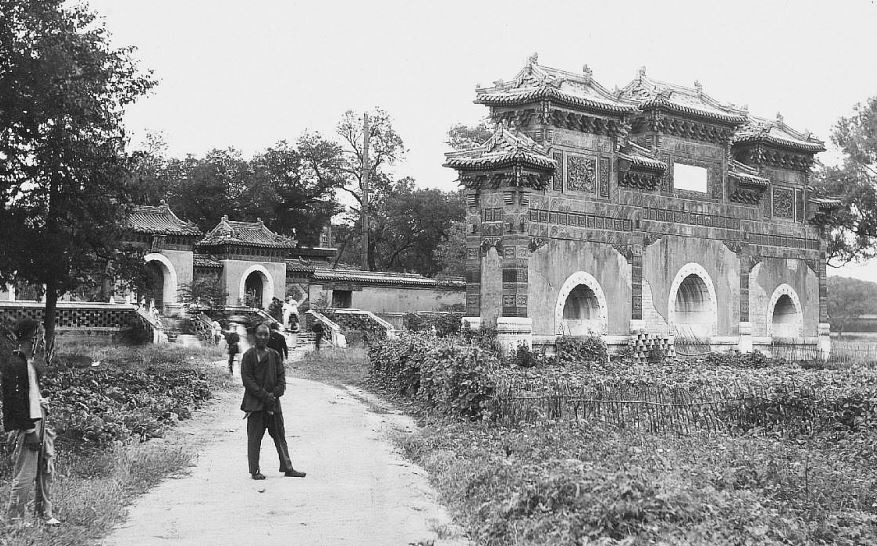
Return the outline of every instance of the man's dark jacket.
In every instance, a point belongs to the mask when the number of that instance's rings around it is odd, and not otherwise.
[[[267,410],[281,413],[280,397],[285,393],[285,370],[280,356],[275,350],[267,348],[260,363],[258,359],[258,348],[252,347],[243,354],[241,365],[241,374],[245,391],[240,410],[247,412]],[[267,398],[269,393],[273,394],[276,400],[273,405],[268,404]]]
[[[28,430],[34,428],[34,420],[30,418],[29,389],[29,384],[27,366],[27,361],[23,354],[17,351],[12,351],[2,364],[2,380],[2,413],[4,430],[8,432],[18,430]],[[39,380],[41,369],[35,364]]]
[[[268,347],[278,352],[284,359],[288,358],[288,347],[285,336],[279,332],[272,330],[267,344]]]

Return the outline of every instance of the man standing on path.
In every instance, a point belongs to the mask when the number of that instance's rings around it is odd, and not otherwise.
[[[14,329],[18,344],[18,348],[5,357],[2,367],[2,412],[5,431],[15,434],[15,448],[13,454],[13,478],[7,511],[7,517],[17,521],[24,518],[31,491],[35,489],[35,499],[34,506],[36,513],[44,519],[45,524],[55,526],[61,524],[52,514],[51,491],[54,462],[54,433],[45,427],[44,401],[40,395],[39,380],[41,372],[34,360],[36,342],[39,337],[39,323],[31,319],[22,319],[16,323]]]
[[[285,436],[285,430],[279,398],[285,393],[285,370],[279,354],[267,346],[270,335],[270,328],[265,324],[260,324],[255,331],[255,345],[244,353],[241,363],[241,375],[245,390],[241,408],[247,415],[248,457],[249,471],[253,480],[264,480],[265,476],[260,471],[259,463],[261,442],[266,429],[273,440],[279,457],[280,471],[287,477],[305,477],[306,473],[296,471],[292,465]]]
[[[226,334],[226,338],[228,357],[228,364],[229,374],[233,374],[233,369],[235,357],[239,350],[240,335],[235,331],[236,325],[233,323],[229,323],[229,330]]]

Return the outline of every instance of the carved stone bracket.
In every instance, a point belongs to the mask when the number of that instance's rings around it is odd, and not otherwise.
[[[650,191],[654,190],[660,183],[662,175],[654,172],[640,172],[631,170],[622,174],[619,178],[618,185],[624,187],[628,187]]]
[[[503,251],[502,238],[500,237],[486,237],[482,239],[480,247],[482,252],[482,256],[486,255],[491,247],[496,248],[497,252],[501,255]]]
[[[531,237],[528,247],[531,252],[534,252],[540,248],[546,245],[550,240],[549,238],[537,237]]]
[[[724,246],[739,256],[743,252],[744,244],[742,241],[736,240],[721,240]]]

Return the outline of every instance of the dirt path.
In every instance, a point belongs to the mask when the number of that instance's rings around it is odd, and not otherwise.
[[[261,466],[268,480],[252,481],[247,471],[245,422],[239,409],[242,392],[223,393],[212,407],[179,433],[193,445],[201,445],[197,462],[188,475],[163,482],[130,507],[127,521],[104,541],[104,545],[203,544],[313,545],[320,544],[397,545],[434,541],[436,545],[464,544],[444,508],[437,504],[423,470],[402,458],[385,438],[389,432],[411,430],[413,422],[403,415],[372,412],[361,400],[365,393],[334,388],[318,383],[292,377],[282,402],[294,468],[308,472],[306,479],[286,478],[277,471],[277,455],[267,434],[263,442]]]

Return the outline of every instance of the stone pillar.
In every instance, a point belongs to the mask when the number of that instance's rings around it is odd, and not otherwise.
[[[752,330],[751,322],[741,320],[739,323],[739,337],[738,350],[742,353],[748,353],[753,351]]]
[[[525,345],[528,349],[532,348],[532,320],[527,317],[501,317],[497,319],[497,340],[504,355],[512,354],[518,346]]]
[[[827,360],[830,356],[831,349],[830,330],[830,324],[821,322],[818,325],[818,330],[817,347],[820,359]]]

